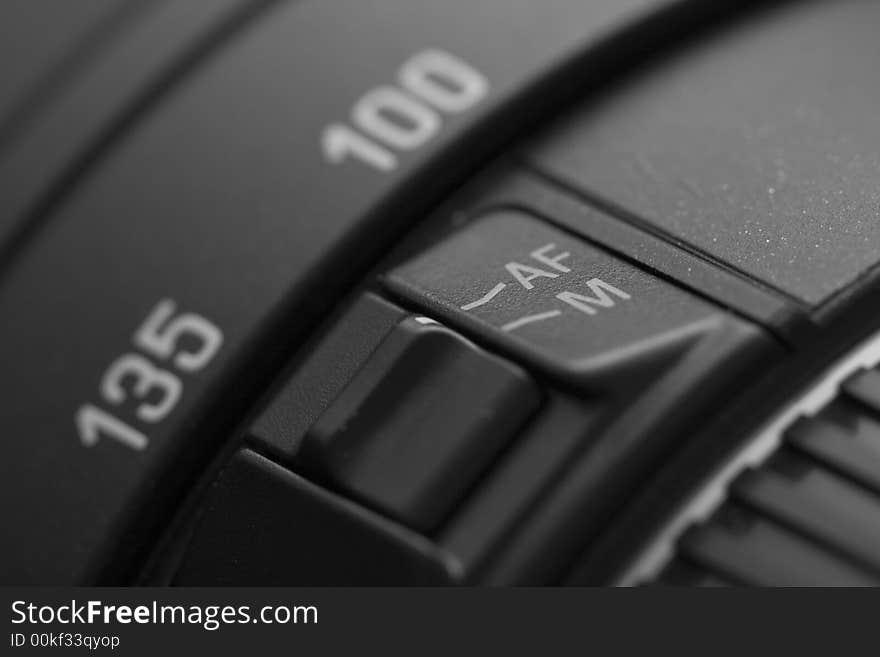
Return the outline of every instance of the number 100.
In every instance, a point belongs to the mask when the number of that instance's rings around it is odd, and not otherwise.
[[[398,86],[383,85],[373,88],[358,99],[351,111],[351,119],[354,127],[339,122],[326,127],[321,138],[324,156],[332,163],[340,163],[351,157],[382,172],[393,171],[398,165],[397,152],[417,149],[435,136],[442,127],[442,113],[453,114],[462,112],[472,107],[485,97],[489,88],[488,80],[478,71],[457,57],[440,50],[427,50],[416,54],[405,62],[398,73]]]

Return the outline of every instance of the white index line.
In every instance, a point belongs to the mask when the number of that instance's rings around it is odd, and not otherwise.
[[[500,329],[505,332],[509,332],[528,324],[541,321],[561,315],[561,310],[553,310],[542,313],[526,316],[505,324]]]
[[[468,311],[488,303],[507,286],[505,283],[501,282],[494,287],[484,296],[472,302],[460,307],[461,310]]]

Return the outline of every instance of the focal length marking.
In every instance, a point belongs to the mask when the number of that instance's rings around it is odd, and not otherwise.
[[[170,299],[162,299],[153,309],[136,331],[132,339],[133,347],[138,350],[123,354],[113,361],[103,375],[98,389],[103,406],[119,406],[130,400],[138,403],[134,410],[134,418],[141,424],[149,425],[160,422],[170,414],[182,396],[184,384],[179,374],[195,373],[208,365],[222,345],[223,335],[220,329],[201,315],[188,312],[178,312],[176,303]],[[89,448],[95,446],[103,436],[135,451],[143,451],[149,446],[149,439],[143,431],[96,404],[86,402],[76,411],[74,421],[81,443]],[[170,361],[171,369],[160,368],[153,362]]]
[[[325,159],[332,164],[340,164],[352,159],[381,172],[391,172],[399,166],[399,153],[418,149],[438,135],[443,127],[443,114],[457,114],[468,110],[485,98],[489,90],[489,80],[479,71],[459,58],[443,50],[431,49],[419,52],[405,61],[398,72],[396,85],[378,85],[365,93],[356,101],[350,112],[351,124],[333,123],[324,129],[321,138],[322,149]]]

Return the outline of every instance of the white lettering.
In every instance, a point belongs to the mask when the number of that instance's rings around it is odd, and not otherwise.
[[[593,278],[586,283],[594,296],[588,296],[568,291],[557,294],[556,298],[580,311],[593,316],[598,311],[593,306],[608,308],[615,306],[615,302],[608,294],[612,294],[623,300],[627,300],[631,298],[629,294],[597,278]]]
[[[537,278],[543,277],[552,278],[557,278],[558,274],[519,263],[515,262],[510,262],[505,265],[506,270],[526,289],[533,289],[534,285],[530,282]]]
[[[546,265],[563,273],[568,273],[572,269],[559,263],[570,256],[570,252],[560,252],[551,257],[546,253],[556,248],[555,243],[550,243],[542,247],[531,252],[530,256]]]

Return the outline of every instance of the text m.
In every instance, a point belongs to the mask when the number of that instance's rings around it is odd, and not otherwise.
[[[557,294],[556,298],[582,312],[592,315],[598,313],[595,307],[608,308],[616,305],[612,295],[624,300],[632,298],[629,294],[597,278],[593,278],[585,283],[592,295],[579,294],[574,292],[566,291]]]

